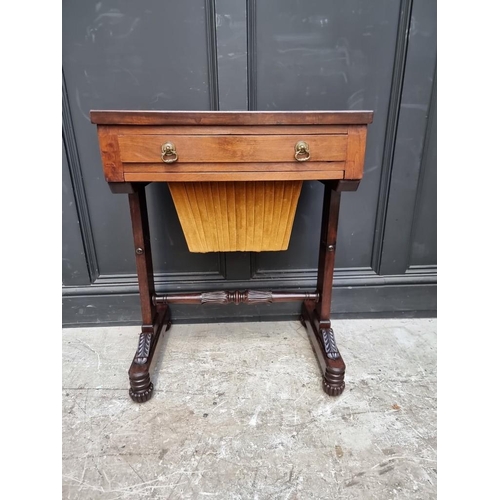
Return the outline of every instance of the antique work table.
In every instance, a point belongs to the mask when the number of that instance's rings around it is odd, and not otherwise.
[[[142,326],[137,349],[129,371],[131,399],[139,403],[150,399],[154,387],[150,379],[151,364],[160,335],[171,327],[170,304],[248,303],[302,301],[301,321],[307,331],[323,374],[323,389],[328,395],[339,396],[344,390],[345,364],[337,348],[330,319],[334,264],[341,191],[356,191],[363,174],[367,127],[374,117],[372,111],[309,112],[187,112],[134,111],[91,111],[91,120],[97,127],[105,178],[113,193],[128,193],[133,231],[142,315]],[[320,180],[324,185],[324,193],[317,284],[315,293],[259,291],[255,290],[155,295],[145,187],[150,182],[167,182],[190,250],[194,252],[221,251],[279,251],[287,248],[301,186],[303,180]]]

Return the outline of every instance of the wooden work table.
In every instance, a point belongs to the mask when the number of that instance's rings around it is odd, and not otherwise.
[[[131,398],[139,403],[150,399],[153,389],[150,377],[151,363],[160,335],[172,325],[168,303],[212,304],[302,301],[301,321],[307,331],[323,373],[323,388],[328,395],[340,395],[344,389],[345,364],[336,346],[330,315],[340,196],[342,191],[356,191],[363,174],[367,127],[374,117],[372,111],[221,112],[121,111],[91,111],[91,120],[97,127],[105,178],[113,193],[128,193],[133,231],[142,315],[142,326],[137,349],[129,373]],[[159,296],[155,294],[145,187],[150,182],[168,183],[189,249],[194,252],[231,251],[287,251],[299,195],[304,180],[319,180],[325,185],[320,240],[317,287],[313,294],[298,291],[278,292],[257,290],[190,293]]]

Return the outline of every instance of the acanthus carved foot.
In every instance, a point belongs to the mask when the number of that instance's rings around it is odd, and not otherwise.
[[[314,303],[309,301],[304,301],[301,313],[301,319],[305,324],[308,335],[319,363],[322,374],[322,385],[324,392],[330,396],[339,396],[344,391],[345,385],[344,378],[346,366],[337,347],[333,331],[330,321],[320,321],[316,312]]]
[[[147,363],[150,351],[153,334],[151,333],[141,333],[139,339],[138,347],[134,358],[134,362],[141,365]]]
[[[148,401],[152,397],[153,389],[153,385],[150,379],[150,373],[159,339],[171,325],[170,314],[168,307],[162,307],[156,317],[153,325],[143,325],[139,338],[138,345],[132,362],[128,372],[130,383],[130,388],[129,393],[132,400],[136,402],[141,403]]]
[[[339,351],[336,345],[334,334],[332,328],[321,328],[320,333],[323,341],[323,345],[326,355],[330,359],[339,359],[340,355]]]

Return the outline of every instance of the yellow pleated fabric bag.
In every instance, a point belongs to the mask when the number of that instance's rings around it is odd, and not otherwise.
[[[302,186],[302,181],[262,181],[258,182],[169,182],[169,187],[189,249],[192,252],[267,251],[280,251],[288,248],[297,205]]]

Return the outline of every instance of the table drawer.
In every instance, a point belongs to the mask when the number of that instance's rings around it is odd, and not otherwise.
[[[187,124],[179,118],[180,123],[165,123],[137,125],[129,124],[104,124],[99,126],[98,131],[105,176],[107,182],[118,182],[239,181],[358,179],[362,178],[366,130],[366,125],[347,125],[342,123],[322,124],[319,115],[314,122],[302,125],[283,123],[263,124],[261,116],[252,115],[258,123],[233,126],[221,124]],[[165,154],[163,146],[169,142],[175,153]],[[301,142],[307,144],[307,151],[297,152],[297,145]]]
[[[163,163],[162,156],[162,144],[171,143],[175,149],[175,155],[168,155],[163,158],[167,160],[177,158],[172,162],[167,162],[176,165],[198,163],[268,163],[291,162],[303,163],[345,161],[347,150],[347,135],[249,135],[245,136],[225,135],[221,136],[201,135],[119,135],[118,139],[121,161],[125,163]],[[308,153],[298,153],[297,158],[302,160],[308,157],[307,161],[297,161],[296,156],[296,144],[301,141],[308,145]]]

